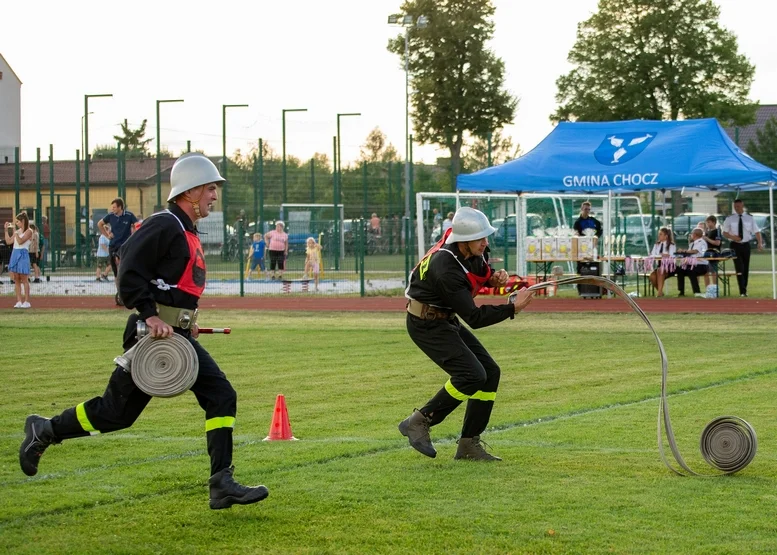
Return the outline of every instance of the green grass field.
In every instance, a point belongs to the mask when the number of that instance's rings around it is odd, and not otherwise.
[[[432,432],[439,456],[429,460],[411,449],[395,425],[429,398],[447,379],[407,338],[402,314],[206,312],[201,324],[233,327],[232,336],[204,336],[201,341],[225,370],[239,394],[234,461],[237,479],[246,484],[265,483],[271,496],[260,504],[209,511],[203,413],[192,395],[153,400],[133,428],[115,433],[73,440],[48,448],[36,477],[24,477],[16,460],[26,414],[50,415],[102,393],[119,350],[125,314],[113,311],[19,313],[0,310],[0,375],[6,391],[0,413],[0,552],[14,553],[776,553],[777,468],[774,331],[777,315],[656,315],[651,318],[668,351],[671,418],[683,457],[695,470],[712,473],[697,450],[701,429],[717,415],[735,415],[750,421],[760,437],[756,460],[736,476],[693,478],[675,476],[661,463],[655,439],[661,364],[651,333],[635,315],[529,314],[476,333],[502,367],[502,379],[490,428],[483,436],[503,463],[453,461],[463,406]],[[296,442],[265,442],[277,393],[285,394]]]

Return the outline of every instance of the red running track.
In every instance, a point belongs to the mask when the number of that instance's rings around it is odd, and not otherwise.
[[[402,312],[405,307],[405,299],[400,297],[328,297],[311,295],[307,296],[290,296],[208,297],[201,299],[200,308],[278,311],[341,311]],[[712,299],[690,298],[639,298],[635,300],[646,313],[777,313],[777,301],[769,299],[742,298],[738,297]],[[552,298],[538,297],[527,307],[526,312],[631,312],[629,305],[618,298],[589,299],[556,297]],[[30,300],[34,309],[123,309],[116,307],[112,296],[34,297]],[[502,297],[480,297],[476,300],[481,304],[500,304],[507,301]],[[0,297],[0,309],[12,309],[16,299],[11,296]]]

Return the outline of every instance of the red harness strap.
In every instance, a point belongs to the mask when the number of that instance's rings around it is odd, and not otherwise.
[[[451,251],[443,250],[453,256],[459,264],[464,272],[470,284],[470,289],[473,299],[483,286],[487,284],[492,275],[492,270],[486,262],[486,276],[478,276],[469,271],[458,259]],[[423,279],[428,267],[432,255],[440,250],[448,237],[452,232],[452,228],[449,228],[443,235],[443,237],[433,246],[427,252],[414,269],[419,269],[419,277]]]
[[[165,210],[149,217],[156,216],[160,214],[168,214],[174,217],[178,222],[186,238],[189,251],[189,259],[182,275],[177,284],[167,284],[161,279],[151,281],[161,289],[176,288],[194,296],[199,299],[204,291],[206,283],[206,264],[200,240],[197,234],[186,230],[180,219],[174,214],[168,210]]]

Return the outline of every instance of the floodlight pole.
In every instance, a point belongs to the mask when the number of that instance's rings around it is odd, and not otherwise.
[[[409,35],[411,26],[421,29],[428,25],[428,19],[424,15],[415,18],[411,15],[393,14],[388,17],[389,25],[402,25],[405,29],[405,43],[404,60],[405,82],[405,170],[404,180],[405,204],[405,218],[410,219],[411,215],[410,184],[410,144],[411,142],[409,130]]]
[[[86,236],[89,237],[89,223],[91,219],[90,213],[89,190],[89,169],[90,161],[88,135],[88,116],[91,112],[88,109],[89,98],[106,97],[112,97],[112,94],[86,94],[84,97],[84,127],[83,132],[84,148],[83,152],[84,162],[84,172],[85,202],[84,204],[87,217],[86,228]],[[86,263],[88,267],[91,263],[91,247],[86,252]],[[80,220],[77,226],[77,233],[80,233]],[[53,207],[50,208],[53,216]]]
[[[225,261],[227,257],[228,242],[227,229],[228,189],[227,171],[228,163],[226,148],[226,112],[227,108],[244,107],[248,107],[248,104],[224,104],[222,107],[222,175],[224,182],[222,192],[223,230],[222,257]]]
[[[301,109],[297,108],[295,109],[282,109],[282,202],[284,205],[287,201],[287,177],[286,154],[286,132],[285,117],[287,112],[306,112],[308,109]]]
[[[182,99],[176,99],[174,100],[156,100],[156,181],[157,203],[154,210],[155,212],[162,209],[161,186],[161,163],[160,159],[161,155],[160,122],[160,103],[184,102]]]
[[[337,186],[335,190],[335,204],[340,204],[341,196],[341,188],[342,184],[341,177],[341,145],[340,122],[340,117],[357,116],[361,116],[361,113],[337,113],[337,142],[335,166],[335,172],[337,176]]]

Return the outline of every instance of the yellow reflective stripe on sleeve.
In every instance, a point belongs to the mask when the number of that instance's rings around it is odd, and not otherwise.
[[[463,393],[457,390],[453,385],[449,379],[445,384],[444,388],[453,398],[462,401],[466,400],[470,398],[470,396]]]
[[[93,427],[86,414],[84,403],[80,403],[80,404],[76,406],[76,415],[78,420],[84,431],[88,432],[92,435],[94,435],[101,433]]]
[[[419,265],[419,278],[424,281],[426,273],[427,272],[431,256],[431,255],[424,257]]]
[[[214,417],[216,418],[207,419],[205,425],[205,430],[206,432],[220,428],[234,428],[235,421],[235,417]]]
[[[488,392],[478,391],[470,397],[474,399],[482,401],[495,401],[496,392]]]

